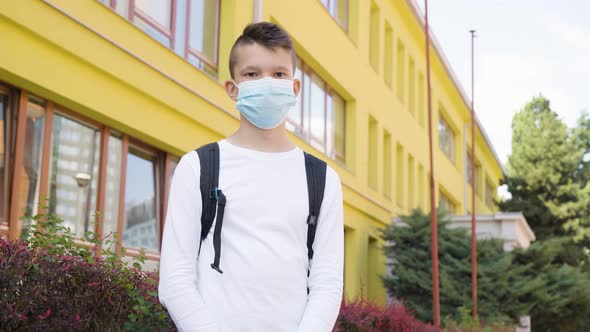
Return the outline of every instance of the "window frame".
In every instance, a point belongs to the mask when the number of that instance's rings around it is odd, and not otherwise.
[[[416,190],[415,192],[416,184],[415,180],[416,178],[416,161],[414,156],[410,153],[408,153],[407,162],[407,178],[408,184],[407,193],[406,193],[408,197],[407,201],[408,209],[411,210],[416,208]]]
[[[156,224],[158,236],[158,252],[150,251],[146,249],[146,253],[152,253],[157,254],[161,248],[161,244],[164,220],[160,221],[162,215],[161,200],[162,188],[162,164],[160,154],[158,150],[134,138],[124,135],[124,141],[123,156],[125,167],[122,171],[125,171],[125,181],[127,178],[128,155],[134,150],[139,153],[138,157],[147,159],[140,155],[147,155],[152,158],[152,162],[154,167],[154,205],[156,210],[154,214],[156,218]],[[119,211],[118,230],[120,238],[116,244],[127,251],[132,250],[138,250],[139,248],[123,245],[123,235],[126,230],[125,194],[127,189],[126,182],[121,183],[121,187],[125,190],[121,190],[119,204]]]
[[[216,54],[216,60],[208,59],[207,57],[196,50],[191,48],[190,41],[190,30],[191,26],[190,22],[191,12],[191,7],[193,0],[187,0],[185,35],[185,48],[184,57],[188,62],[191,55],[195,57],[209,66],[218,72],[219,56],[220,27],[221,0],[216,0],[217,9],[216,28],[217,37]]]
[[[53,129],[56,116],[58,116],[77,123],[99,133],[99,144],[97,148],[99,153],[98,166],[96,195],[97,197],[97,202],[95,202],[95,210],[98,210],[98,203],[100,174],[102,131],[102,125],[83,116],[79,116],[56,104],[47,100],[46,123],[45,131],[43,156],[49,156],[46,158],[43,157],[42,168],[42,172],[40,192],[41,192],[40,197],[42,197],[44,192],[49,199],[50,180],[49,179],[52,169],[50,163],[53,157],[52,151],[53,141]],[[92,231],[97,232],[99,230],[96,225]],[[85,211],[89,213],[93,211]]]
[[[406,67],[406,46],[404,42],[398,37],[397,39],[395,51],[397,62],[395,70],[397,71],[396,82],[396,92],[398,100],[403,104],[405,103],[405,83],[406,75],[405,71]]]
[[[10,135],[14,134],[14,145],[7,152],[10,164],[6,166],[13,170],[22,168],[24,158],[25,136],[28,104],[31,98],[39,99],[45,102],[43,134],[43,142],[40,150],[41,156],[41,170],[39,176],[39,191],[36,197],[39,201],[48,195],[49,189],[50,155],[52,140],[54,120],[56,114],[100,132],[99,158],[95,210],[104,211],[105,204],[107,169],[107,163],[109,151],[108,143],[110,136],[114,136],[122,140],[121,175],[119,181],[119,205],[116,214],[118,238],[116,245],[117,254],[122,256],[123,221],[125,210],[125,185],[127,170],[127,155],[130,146],[134,149],[151,154],[154,158],[155,176],[155,214],[158,231],[158,251],[145,250],[146,259],[159,261],[165,219],[166,207],[171,181],[170,175],[171,163],[180,159],[171,153],[156,148],[131,136],[111,129],[108,125],[98,122],[51,101],[19,88],[4,85],[0,81],[0,91],[5,92],[19,92],[18,101],[11,101],[16,117],[14,121],[16,128],[12,129]],[[8,234],[8,238],[14,240],[20,238],[22,231],[22,225],[19,220],[21,215],[16,201],[7,208],[7,222],[0,224],[0,233]],[[19,196],[23,187],[22,178],[12,175],[7,184],[9,188],[6,200]],[[96,246],[79,238],[74,238],[76,243],[92,248],[96,256],[100,256],[104,246]],[[98,237],[104,237],[104,222],[100,214],[93,230]],[[125,247],[126,256],[140,256],[140,248]]]
[[[170,27],[169,29],[163,26],[154,19],[149,16],[150,15],[137,8],[135,4],[136,0],[129,0],[129,6],[128,19],[131,23],[135,24],[135,17],[138,17],[153,28],[168,38],[170,42],[169,48],[174,50],[175,46],[176,28],[175,30],[176,20],[176,10],[177,0],[170,0],[170,7],[171,12],[170,19]],[[116,8],[112,6],[113,2],[116,6],[116,0],[111,0],[111,10]]]
[[[314,77],[322,84],[318,86],[322,89],[323,95],[323,138],[319,138],[318,136],[314,135],[312,128],[312,107],[311,102],[312,98],[310,97],[308,106],[310,111],[310,115],[308,119],[308,123],[307,140],[312,146],[314,142],[323,147],[325,154],[328,154],[326,150],[327,150],[327,101],[329,92],[329,88],[325,80],[324,80],[316,73],[309,68],[308,69],[308,75],[311,81],[310,84],[310,95],[312,94],[312,88],[311,84],[314,84]],[[320,139],[324,142],[319,141]]]
[[[417,118],[416,101],[416,63],[413,57],[408,53],[408,72],[407,79],[408,87],[407,92],[408,96],[407,103],[407,108],[411,115],[415,118]]]
[[[346,164],[346,152],[347,130],[347,110],[346,106],[347,102],[344,98],[332,89],[329,94],[334,98],[332,92],[336,93],[336,94],[342,101],[343,108],[342,112],[343,112],[342,135],[342,143],[343,149],[341,156],[335,148],[335,144],[336,140],[334,138],[334,154],[333,159],[339,162],[344,165]]]
[[[443,202],[447,202],[445,203],[450,206],[453,209],[445,209],[444,213],[445,212],[449,213],[451,215],[455,215],[457,210],[458,205],[454,199],[443,190],[439,188],[439,193],[438,208],[440,209]]]
[[[16,90],[4,85],[0,81],[0,94],[6,97],[7,102],[4,106],[6,110],[6,118],[3,119],[3,137],[2,137],[4,148],[4,158],[2,161],[4,164],[4,186],[0,189],[2,192],[2,203],[4,207],[3,215],[0,215],[0,233],[8,234],[10,220],[9,216],[11,207],[9,203],[11,195],[11,187],[13,176],[13,163],[14,155],[13,151],[16,139],[16,124],[14,117],[17,113],[18,101]],[[0,109],[0,113],[4,111]]]
[[[19,91],[19,95],[16,107],[16,121],[14,150],[9,152],[14,154],[13,162],[11,166],[13,173],[10,184],[11,188],[9,201],[11,202],[8,214],[8,240],[15,240],[20,238],[22,231],[22,223],[20,222],[21,212],[19,208],[23,187],[22,182],[22,178],[15,173],[23,168],[24,160],[25,141],[27,114],[28,108],[31,98],[41,99],[45,102],[44,114],[43,141],[41,148],[41,164],[39,178],[39,192],[37,198],[39,201],[47,195],[49,151],[51,140],[46,138],[51,137],[53,108],[53,104],[33,94],[21,89],[14,89]]]
[[[301,87],[300,91],[301,101],[301,125],[294,123],[291,118],[287,117],[286,121],[288,125],[294,128],[293,130],[287,129],[292,133],[303,140],[308,144],[332,159],[344,165],[346,164],[346,122],[347,124],[346,108],[347,100],[343,97],[333,88],[315,71],[304,61],[300,57],[296,57],[297,64],[301,64]],[[342,127],[343,134],[342,141],[344,148],[343,155],[339,154],[335,147],[335,136],[332,142],[331,151],[328,151],[328,97],[334,98],[334,94],[342,101],[344,117]],[[305,86],[307,79],[312,80],[315,76],[321,83],[320,87],[324,92],[323,101],[323,142],[319,141],[321,139],[312,133],[311,122],[312,115],[311,104],[311,96],[307,96]],[[311,86],[312,82],[309,82],[309,95],[312,90]],[[309,115],[306,119],[306,106],[309,110]],[[333,126],[334,132],[329,134],[336,134],[335,126]],[[332,100],[332,108],[335,104]],[[333,120],[336,114],[333,112]],[[321,149],[317,147],[321,145]]]
[[[393,89],[394,73],[394,38],[393,29],[389,22],[385,18],[384,23],[384,51],[383,78],[388,88]]]
[[[471,181],[475,181],[475,191],[477,196],[481,197],[482,192],[481,189],[481,178],[480,180],[482,170],[481,163],[475,157],[475,174],[471,174],[471,161],[472,156],[470,151],[467,151],[466,155],[465,164],[465,173],[467,184],[471,187],[472,184]],[[469,175],[471,175],[471,180],[469,176]]]
[[[301,73],[299,98],[300,96],[300,118],[299,120],[300,124],[297,124],[292,121],[290,117],[287,117],[287,124],[293,126],[294,130],[292,131],[295,135],[299,137],[303,137],[304,133],[304,106],[306,101],[305,98],[304,88],[306,80],[305,78],[306,74],[305,68],[306,66],[304,62],[298,57],[296,57],[296,72],[298,67],[297,65],[301,63],[301,68],[299,69]]]
[[[416,94],[417,102],[418,121],[420,126],[424,129],[426,125],[426,117],[427,119],[426,110],[426,91],[424,74],[421,71],[417,70],[417,90]]]
[[[395,170],[396,174],[395,175],[396,179],[395,181],[396,191],[395,196],[396,204],[398,208],[403,208],[404,204],[404,157],[405,149],[399,140],[396,144],[395,159]]]
[[[221,26],[220,22],[221,16],[222,0],[216,0],[217,10],[216,28],[217,32],[216,59],[209,59],[205,56],[196,50],[190,48],[190,7],[193,0],[187,0],[186,14],[182,13],[177,13],[177,6],[178,0],[170,0],[171,13],[169,29],[163,26],[141,10],[136,8],[135,3],[136,0],[127,0],[129,7],[126,16],[120,15],[116,10],[117,0],[97,0],[98,2],[107,7],[118,15],[122,16],[133,25],[149,36],[153,39],[160,43],[158,39],[152,36],[146,31],[137,25],[134,18],[137,17],[146,24],[161,34],[169,40],[169,45],[162,44],[192,65],[206,74],[216,79],[219,72],[219,60],[220,36]],[[186,19],[183,26],[178,27],[185,30],[184,43],[184,52],[176,50],[177,43],[177,15],[186,15]],[[213,70],[216,74],[215,76],[205,69],[198,66],[191,61],[192,56]]]
[[[340,1],[345,1],[346,3],[346,9],[345,14],[346,22],[343,23],[339,21],[339,19],[332,14],[330,10],[330,8],[334,0],[325,0],[326,4],[321,0],[319,0],[320,4],[327,12],[330,16],[340,27],[344,32],[348,33],[349,31],[349,23],[350,19],[349,15],[350,11],[350,1],[348,0],[337,0]]]
[[[457,136],[454,129],[446,118],[442,113],[439,113],[439,118],[437,130],[438,138],[438,144],[439,148],[452,164],[455,164],[457,159],[456,152],[456,140]],[[451,140],[449,143],[449,148],[450,150],[448,155],[444,148],[443,150],[442,144],[440,127],[442,123],[450,135]]]

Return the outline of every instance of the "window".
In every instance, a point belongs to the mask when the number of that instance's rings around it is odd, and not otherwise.
[[[466,157],[465,164],[465,171],[466,175],[467,183],[471,185],[472,183],[472,177],[473,179],[472,172],[471,164],[472,160],[470,152],[469,154],[468,152]]]
[[[392,184],[392,154],[391,135],[386,131],[384,132],[383,151],[383,170],[384,174],[383,178],[384,184],[384,194],[386,198],[391,198]]]
[[[368,243],[367,272],[367,291],[369,299],[375,299],[379,297],[382,286],[382,282],[380,276],[382,273],[382,265],[380,261],[380,257],[382,256],[382,248],[380,247],[377,239],[369,235]]]
[[[3,186],[15,189],[17,194],[10,210],[4,213],[10,220],[8,231],[10,238],[25,236],[22,229],[32,222],[31,218],[25,219],[23,225],[17,221],[24,215],[30,217],[38,213],[38,208],[42,199],[48,198],[46,213],[55,213],[76,236],[82,237],[87,230],[105,236],[116,232],[120,234],[115,248],[120,254],[122,245],[136,250],[142,247],[152,253],[147,259],[155,259],[154,253],[159,251],[161,232],[164,219],[162,198],[168,189],[171,176],[164,176],[163,167],[173,173],[179,159],[167,153],[159,151],[123,134],[115,132],[109,128],[45,100],[32,96],[25,91],[20,91],[20,98],[11,104],[16,116],[11,116],[16,128],[11,128],[10,140],[15,136],[14,151],[8,149],[0,161],[9,160],[14,168],[14,176]],[[3,96],[4,89],[0,86],[0,108],[7,109],[4,105],[12,99]],[[99,227],[95,213],[99,208],[104,227]],[[3,196],[0,202],[11,201],[10,197]],[[6,232],[6,226],[0,228],[0,232]],[[17,90],[7,96],[16,96]],[[13,194],[11,190],[2,193]]]
[[[120,15],[132,22],[150,36],[184,58],[199,69],[212,76],[217,77],[219,34],[220,0],[98,0],[102,3]]]
[[[398,207],[403,207],[403,165],[404,161],[403,152],[403,147],[399,144],[397,144],[396,153],[396,200]]]
[[[127,170],[125,188],[125,212],[123,238],[123,246],[137,248],[144,247],[148,250],[156,252],[159,251],[159,231],[157,219],[157,203],[156,198],[157,186],[156,157],[135,147],[130,147],[127,156]]]
[[[467,154],[465,166],[466,172],[467,183],[471,186],[473,177],[472,174],[471,162],[472,160],[471,153],[468,152]],[[475,175],[475,190],[478,195],[480,195],[481,194],[480,175],[481,166],[476,160]]]
[[[426,206],[425,211],[429,213],[431,210],[431,196],[432,192],[431,183],[431,175],[430,171],[427,170],[426,173],[426,193],[427,197],[426,202]]]
[[[123,169],[123,141],[121,137],[110,134],[108,142],[109,157],[107,163],[106,182],[105,211],[103,212],[104,232],[105,236],[112,232],[113,233],[118,232],[119,214],[119,210],[121,198],[121,177]]]
[[[302,80],[302,88],[297,99],[297,104],[294,109],[289,112],[287,120],[287,128],[295,134],[329,157],[345,164],[345,100],[305,64],[298,57],[295,78]]]
[[[341,162],[341,163],[345,163],[345,127],[346,121],[345,106],[345,102],[340,96],[333,92],[330,96],[332,101],[332,107],[330,108],[333,112],[333,114],[327,118],[332,119],[333,125],[329,131],[329,133],[334,133],[329,135],[329,137],[333,137],[333,153],[328,154],[333,156],[333,158]],[[329,152],[331,149],[328,149]]]
[[[347,32],[348,26],[348,0],[321,0],[321,2],[324,6],[329,12],[330,14],[343,29]]]
[[[438,130],[439,138],[439,147],[443,152],[451,161],[453,164],[455,161],[455,146],[456,144],[455,139],[455,135],[448,123],[441,114],[439,118]]]
[[[369,129],[368,152],[368,162],[369,166],[368,171],[368,183],[370,187],[377,190],[378,172],[378,151],[378,128],[377,121],[371,116],[369,116]]]
[[[21,191],[17,199],[19,217],[23,215],[31,216],[36,214],[39,203],[42,155],[43,151],[46,102],[43,100],[30,96],[26,102],[26,121],[24,146],[22,168],[15,170],[15,177],[18,177],[21,184]],[[28,219],[25,224],[29,222]]]
[[[187,10],[187,37],[188,43],[185,56],[192,63],[197,67],[213,74],[217,71],[218,49],[219,17],[219,0],[189,0],[188,3],[189,10]]]
[[[486,188],[485,197],[486,205],[487,205],[489,209],[493,210],[495,207],[495,201],[494,203],[495,197],[495,190],[494,186],[491,185],[489,181],[486,181]]]
[[[393,34],[391,26],[386,21],[385,26],[385,37],[384,46],[385,44],[384,53],[384,79],[387,85],[390,87],[392,86],[393,72],[393,67],[392,69],[393,61]]]
[[[171,180],[174,174],[175,170],[178,165],[179,161],[179,158],[175,157],[172,157],[170,161],[170,180]]]
[[[475,177],[476,185],[476,194],[480,197],[482,197],[483,192],[482,191],[482,183],[481,183],[483,180],[482,176],[483,172],[481,170],[481,164],[480,164],[476,161]]]
[[[356,234],[356,230],[348,227],[344,225],[344,266],[343,271],[344,269],[344,278],[343,282],[345,288],[348,284],[347,282],[348,278],[346,277],[357,273],[355,269],[353,264],[347,264],[354,256],[354,251],[351,250],[355,248],[356,239],[357,235]]]
[[[288,116],[287,127],[292,131],[299,135],[303,135],[303,103],[302,96],[309,94],[308,90],[308,82],[309,78],[306,72],[305,74],[306,78],[304,81],[303,66],[301,61],[298,57],[296,60],[296,70],[294,74],[294,78],[301,81],[301,88],[300,92],[297,97],[297,102],[296,107],[288,112]]]
[[[320,151],[326,144],[326,121],[325,117],[326,109],[326,88],[325,84],[317,74],[311,72],[310,89],[309,100],[310,98],[309,111],[310,131],[311,145]]]
[[[421,72],[418,76],[418,121],[420,125],[424,128],[425,127],[426,111],[426,101],[425,90],[426,88],[424,80],[424,76]]]
[[[99,3],[100,2],[114,10],[116,13],[124,17],[128,18],[129,14],[129,0],[99,0]]]
[[[343,257],[344,255],[343,264],[343,290],[346,290],[347,284],[347,280],[346,276],[348,274],[346,273],[347,265],[346,263],[348,259],[348,252],[347,245],[350,231],[345,225],[344,230],[344,240]],[[343,296],[344,298],[344,293]]]
[[[172,8],[175,3],[175,0],[163,0],[159,1],[141,0],[134,0],[129,2],[129,19],[151,36],[163,44],[171,48],[174,48],[174,32],[173,27],[175,15],[173,16]]]
[[[415,208],[415,176],[414,163],[414,159],[412,155],[409,155],[408,158],[408,178],[407,176],[408,182],[408,208],[411,209]]]
[[[403,43],[398,38],[397,47],[397,84],[396,82],[397,88],[397,94],[399,98],[403,103],[404,100],[404,95],[405,91],[404,87],[405,73],[405,47]]]
[[[135,6],[134,10],[136,15],[140,16],[144,16],[146,20],[151,20],[153,24],[158,24],[162,27],[166,29],[170,30],[171,24],[171,17],[172,12],[171,10],[172,0],[161,0],[157,1],[143,0],[135,0],[132,2]]]
[[[420,165],[419,163],[418,170],[418,207],[422,209],[424,212],[425,208],[425,195],[424,197],[425,187],[424,168],[421,163]]]
[[[452,199],[444,193],[440,191],[439,196],[439,209],[443,211],[443,213],[451,214],[451,215],[455,213],[456,211],[456,205]]]
[[[372,1],[370,12],[370,63],[374,70],[378,72],[379,70],[379,19],[380,21],[379,13],[379,9]]]
[[[412,116],[416,117],[416,108],[415,83],[415,65],[414,60],[410,57],[409,63],[408,76],[408,110]]]
[[[54,114],[52,128],[52,136],[49,171],[49,212],[58,214],[64,221],[64,226],[70,227],[72,233],[82,237],[86,231],[94,231],[95,213],[100,144],[100,132],[97,130],[59,114]],[[66,215],[59,215],[58,211],[71,211]]]
[[[8,179],[10,161],[9,160],[10,155],[8,149],[10,140],[8,136],[10,133],[10,113],[12,104],[10,90],[0,86],[0,224],[7,223],[7,215],[9,191],[9,177]]]

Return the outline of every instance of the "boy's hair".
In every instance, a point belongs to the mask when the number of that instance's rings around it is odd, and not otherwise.
[[[292,40],[286,31],[274,23],[266,22],[248,24],[243,31],[241,36],[238,37],[231,49],[229,60],[229,67],[231,78],[234,79],[234,67],[237,61],[236,48],[241,45],[250,45],[256,43],[269,49],[275,51],[275,48],[280,47],[291,52],[293,71],[295,73],[296,59],[295,52],[293,46]]]

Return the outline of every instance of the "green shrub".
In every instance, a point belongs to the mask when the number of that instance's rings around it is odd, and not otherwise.
[[[139,257],[133,257],[131,264],[120,259],[112,248],[116,245],[117,234],[109,234],[100,240],[94,232],[86,232],[81,240],[91,243],[91,248],[74,242],[75,236],[68,227],[63,226],[63,221],[53,214],[38,214],[31,217],[20,218],[27,222],[20,240],[10,242],[0,236],[0,330],[124,330],[129,331],[176,330],[165,308],[159,303],[157,295],[157,272],[142,271],[142,265],[145,261],[145,252],[142,247]],[[101,254],[97,259],[94,251],[96,245]],[[46,210],[42,205],[40,211]]]

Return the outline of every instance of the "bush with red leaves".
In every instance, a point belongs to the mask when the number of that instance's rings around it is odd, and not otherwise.
[[[398,303],[393,303],[386,307],[371,303],[364,299],[358,299],[351,302],[344,301],[341,306],[340,313],[333,331],[336,332],[377,332],[439,332],[440,330],[433,326],[421,322],[416,319],[409,309],[402,304]]]

